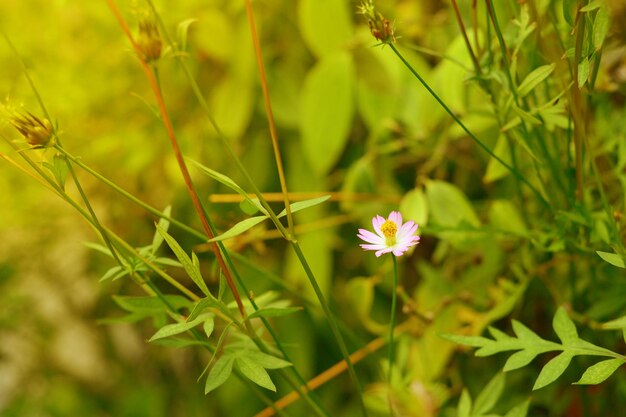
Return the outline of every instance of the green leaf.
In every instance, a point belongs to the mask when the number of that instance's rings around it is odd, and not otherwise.
[[[278,369],[291,366],[293,365],[289,362],[274,356],[264,353],[260,351],[249,350],[244,352],[241,354],[266,369]]]
[[[481,347],[485,345],[494,342],[489,339],[483,337],[477,336],[464,336],[466,335],[449,334],[445,333],[440,335],[440,337],[451,342],[459,344],[466,345],[474,347]]]
[[[510,356],[504,366],[503,371],[507,372],[521,368],[529,364],[541,351],[528,349],[526,349],[514,353]]]
[[[601,383],[611,376],[620,366],[624,364],[624,360],[620,359],[611,359],[602,361],[591,366],[586,370],[580,379],[575,384],[595,385]]]
[[[232,372],[232,368],[234,361],[234,357],[231,355],[223,355],[216,361],[208,375],[205,386],[205,394],[207,394],[215,389],[227,381]]]
[[[163,236],[156,229],[155,231],[151,247],[151,252],[154,254],[160,247],[163,241]],[[167,232],[170,224],[169,220],[164,218],[160,218],[158,222],[158,226],[163,230]],[[171,206],[167,206],[162,213],[169,218],[171,215]]]
[[[167,305],[159,297],[153,296],[143,296],[139,297],[129,296],[122,296],[114,295],[113,299],[116,304],[126,311],[131,312],[143,313],[150,315],[156,313],[168,311]],[[185,297],[177,295],[164,295],[163,297],[169,305],[171,305],[176,310],[190,306],[190,301]]]
[[[427,224],[429,215],[428,206],[426,195],[422,188],[416,188],[411,190],[405,194],[400,203],[400,211],[406,218],[415,221],[421,228]]]
[[[215,322],[213,317],[207,317],[203,324],[203,329],[207,338],[208,339],[211,335],[214,329]]]
[[[483,180],[486,183],[490,183],[500,179],[510,174],[510,171],[495,158],[491,157],[488,162],[486,171]],[[504,134],[499,135],[494,149],[493,150],[494,154],[501,158],[502,160],[510,165],[512,163],[509,142]],[[516,118],[518,125],[522,119]],[[506,126],[501,129],[505,131]]]
[[[468,389],[463,389],[459,402],[457,409],[457,417],[470,417],[471,415],[472,400],[467,390]]]
[[[298,18],[301,33],[308,47],[319,57],[321,57],[338,51],[344,48],[352,36],[353,31],[352,18],[348,5],[348,2],[339,0],[301,0],[299,3],[298,14]]]
[[[582,88],[587,81],[589,77],[590,69],[590,65],[589,58],[583,58],[579,64],[578,65],[578,88]]]
[[[302,103],[300,125],[304,155],[315,172],[320,176],[325,175],[336,164],[344,149],[348,139],[354,111],[353,88],[353,71],[351,57],[346,53],[337,53],[324,58],[310,71],[306,77],[302,93]],[[335,0],[331,0],[335,3],[342,3]]]
[[[596,51],[601,49],[609,29],[610,22],[609,19],[609,14],[606,6],[599,9],[594,20],[593,27],[593,35],[592,33],[593,44]]]
[[[199,19],[191,18],[185,20],[178,24],[177,29],[177,38],[180,51],[186,51],[187,47],[187,38],[190,25],[198,21]]]
[[[527,400],[522,403],[518,405],[506,413],[504,417],[526,417],[527,415],[530,402],[531,401]]]
[[[256,363],[248,357],[244,356],[240,356],[236,358],[237,362],[237,366],[243,375],[249,379],[253,382],[262,387],[268,389],[272,391],[276,391],[276,388],[267,372],[260,364]]]
[[[575,9],[577,2],[577,0],[563,0],[562,5],[563,15],[566,21],[570,26],[574,26],[574,17]]]
[[[283,316],[297,312],[303,309],[300,307],[287,307],[285,308],[264,308],[257,310],[248,316],[248,319],[263,317],[267,318],[268,317],[278,317]]]
[[[625,329],[626,327],[626,316],[622,316],[622,317],[612,320],[603,324],[601,328],[608,329]]]
[[[190,322],[185,321],[166,325],[159,329],[149,340],[150,342],[167,337],[182,333],[187,331],[196,326],[206,319],[208,318],[204,316],[201,316]],[[209,319],[213,320],[212,318]]]
[[[330,194],[329,195],[316,198],[301,201],[290,204],[290,208],[292,213],[294,213],[304,209],[318,205],[326,201],[330,198]],[[278,215],[278,217],[282,217],[286,215],[286,211],[284,208]]]
[[[426,193],[429,204],[430,217],[432,221],[442,226],[455,227],[459,225],[464,221],[469,224],[476,227],[480,226],[480,221],[471,204],[463,192],[456,186],[450,183],[438,180],[429,180],[426,184]]]
[[[578,340],[578,336],[576,328],[574,324],[567,314],[563,307],[559,307],[553,319],[553,327],[557,335],[564,345],[570,345]]]
[[[553,72],[555,68],[555,63],[538,67],[529,74],[527,76],[518,87],[518,94],[520,97],[524,97],[534,89],[538,85],[542,82]]]
[[[239,194],[250,204],[254,205],[258,208],[264,213],[266,212],[260,207],[258,203],[255,203],[241,187],[233,180],[229,177],[216,171],[211,169],[196,161],[190,158],[185,158],[185,160],[195,166],[200,170],[210,177],[226,186]]]
[[[596,251],[597,254],[605,261],[617,267],[622,268],[626,268],[623,258],[619,255],[615,253],[612,253],[600,251]]]
[[[235,237],[245,232],[255,226],[261,223],[269,218],[268,216],[255,216],[243,220],[237,223],[227,231],[207,241],[210,242],[214,242],[221,241]]]
[[[603,0],[594,0],[585,6],[581,8],[581,12],[589,12],[602,7],[606,5],[605,4]]]
[[[555,381],[567,369],[574,353],[565,351],[560,354],[548,362],[543,368],[535,382],[533,387],[533,391],[544,387]]]
[[[209,296],[210,293],[199,270],[198,266],[194,265],[190,258],[176,240],[172,237],[163,229],[157,224],[157,230],[163,237],[178,259],[189,276],[205,295]]]
[[[51,171],[57,181],[58,185],[63,189],[65,188],[65,184],[67,175],[69,170],[66,158],[61,154],[58,153],[53,156],[52,164],[45,162],[42,164]]]
[[[497,373],[492,379],[483,389],[476,399],[471,413],[478,416],[483,415],[492,410],[500,397],[504,388],[505,380],[505,375],[502,373]]]
[[[535,341],[543,342],[543,340],[538,335],[523,324],[516,320],[512,320],[512,326],[515,333],[520,340]]]

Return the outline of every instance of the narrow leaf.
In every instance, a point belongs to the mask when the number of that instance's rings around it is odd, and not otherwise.
[[[303,309],[300,307],[289,307],[285,308],[264,308],[257,310],[248,316],[248,319],[256,318],[261,317],[276,317],[283,316],[297,312]]]
[[[210,294],[198,267],[194,265],[190,258],[176,240],[157,224],[157,230],[163,237],[178,259],[189,276],[205,295],[209,296]]]
[[[578,65],[578,88],[582,88],[587,81],[589,76],[590,68],[590,63],[588,58],[583,58],[581,62]]]
[[[198,318],[190,322],[182,322],[170,324],[164,326],[155,333],[149,340],[150,342],[156,340],[160,339],[185,332],[190,329],[196,326],[206,318],[204,317]]]
[[[580,379],[575,384],[595,385],[601,383],[611,376],[620,366],[624,364],[624,360],[620,359],[610,359],[608,360],[602,361],[593,365],[586,370]]]
[[[497,373],[492,379],[483,389],[476,399],[472,412],[475,415],[483,415],[492,410],[500,397],[504,388],[505,380],[505,375],[502,373]]]
[[[595,50],[600,50],[603,44],[609,29],[609,15],[608,10],[606,6],[599,9],[594,20],[593,27],[593,33],[592,37]]]
[[[463,389],[459,402],[457,409],[457,417],[470,417],[472,402],[471,398],[467,390],[468,389]]]
[[[154,255],[161,245],[163,241],[163,236],[156,229],[151,246],[151,251]],[[164,218],[160,218],[157,224],[162,229],[167,232],[170,224],[169,220]],[[169,218],[171,215],[171,206],[167,206],[162,213]]]
[[[232,372],[232,367],[234,362],[234,358],[230,355],[224,355],[216,361],[208,375],[205,386],[205,394],[207,394],[215,389],[224,383],[228,379]]]
[[[227,231],[218,236],[217,236],[212,239],[208,240],[208,242],[214,242],[221,241],[235,237],[245,232],[251,228],[255,226],[268,219],[268,216],[254,216],[246,219],[236,224],[231,228]]]
[[[531,401],[527,400],[520,404],[515,407],[508,412],[506,413],[504,417],[526,417],[527,415],[530,402]]]
[[[330,198],[330,194],[326,196],[324,196],[297,202],[290,204],[290,208],[292,213],[294,213],[299,211],[313,206],[318,205],[326,201]],[[286,210],[283,209],[279,214],[278,217],[282,217],[286,215]]]
[[[573,356],[572,352],[563,352],[551,360],[545,365],[537,378],[533,387],[533,391],[544,387],[555,381],[566,370],[570,363]]]
[[[570,345],[578,340],[578,336],[576,328],[574,324],[567,314],[564,308],[560,307],[557,311],[553,319],[553,327],[557,335],[564,345]]]
[[[622,257],[615,253],[612,253],[600,251],[596,251],[597,254],[605,261],[617,267],[622,268],[626,268],[626,266]]]
[[[476,347],[481,347],[485,345],[493,342],[489,339],[483,337],[477,336],[470,336],[451,334],[441,334],[440,337],[454,343]]]
[[[553,72],[555,68],[555,63],[547,65],[541,66],[532,71],[521,83],[518,88],[518,94],[520,97],[524,97],[534,89],[538,85],[542,82]]]
[[[512,326],[513,330],[517,336],[520,340],[543,341],[538,335],[523,324],[516,320],[512,320]]]
[[[272,391],[276,391],[276,388],[266,370],[262,366],[245,356],[237,357],[237,365],[242,374],[253,382],[262,387],[268,389]]]
[[[291,366],[293,365],[289,362],[274,356],[264,353],[260,351],[251,350],[246,352],[241,356],[245,356],[254,362],[266,369],[278,369]]]
[[[207,338],[208,339],[211,335],[214,329],[214,317],[211,316],[206,318],[203,324],[203,329]]]
[[[626,316],[622,316],[622,317],[612,320],[603,324],[602,327],[605,329],[626,329]]]

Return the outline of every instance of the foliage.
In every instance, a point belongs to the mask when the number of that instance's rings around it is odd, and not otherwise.
[[[387,416],[439,416],[614,415],[624,404],[623,343],[626,332],[625,233],[626,140],[623,126],[626,85],[623,20],[626,10],[620,1],[557,0],[485,2],[302,0],[152,2],[26,2],[1,3],[0,87],[7,98],[0,121],[0,194],[0,304],[0,373],[7,375],[0,413],[7,416],[64,415],[169,416],[244,415]],[[395,262],[359,250],[357,228],[370,228],[372,216],[396,211],[419,224],[420,244]],[[45,38],[25,29],[26,25],[45,29]],[[476,346],[476,359],[460,345]],[[503,364],[496,353],[513,351]],[[549,320],[560,342],[550,340]],[[503,330],[511,319],[514,336]]]

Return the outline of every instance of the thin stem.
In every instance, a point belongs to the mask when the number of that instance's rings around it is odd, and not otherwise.
[[[467,34],[466,29],[459,10],[458,5],[456,0],[452,0],[452,3],[456,18],[460,28],[464,40],[468,51],[471,57],[474,67],[476,74],[480,76],[481,72],[480,65],[474,52],[468,37]]]
[[[114,0],[106,0],[110,7],[118,22],[128,38],[139,59],[140,64],[143,70],[152,90],[164,125],[188,192],[202,224],[203,228],[209,239],[214,237],[213,233],[201,202],[196,191],[181,151],[160,89],[154,73],[148,64],[142,57],[143,55],[135,41],[126,22],[120,12]],[[238,291],[217,244],[213,243],[211,247],[223,273],[240,312],[241,316],[245,318],[245,308]]]
[[[322,307],[341,352],[343,358],[347,365],[349,374],[357,390],[358,395],[358,400],[363,416],[368,416],[362,394],[362,388],[358,378],[342,335],[338,327],[337,323],[308,263],[297,241],[292,241],[291,244],[299,260],[302,265],[309,280]]]
[[[393,281],[392,292],[391,315],[390,321],[387,351],[388,363],[388,398],[390,413],[391,417],[395,415],[392,398],[392,373],[394,362],[394,331],[396,320],[397,289],[398,283],[397,261],[396,256],[392,254],[393,266]]]
[[[250,0],[246,0],[246,12],[248,16],[249,23],[257,62],[267,116],[277,169],[285,206],[289,230],[292,236],[294,232],[293,225],[293,220],[289,202],[287,185],[282,158],[278,141],[278,137],[274,120],[267,81],[261,51],[261,47],[256,28],[253,11]]]
[[[536,196],[539,202],[543,204],[548,209],[550,206],[539,192],[518,170],[511,166],[498,156],[473,134],[442,100],[403,56],[398,49],[393,43],[389,43],[390,47],[398,57],[409,70],[452,118],[468,135],[477,145],[502,165],[510,171],[515,178],[526,185]]]
[[[573,84],[571,88],[572,102],[572,113],[574,121],[574,137],[575,159],[576,185],[576,197],[577,201],[582,201],[583,197],[583,157],[582,153],[583,147],[583,137],[585,134],[585,126],[583,112],[583,102],[580,89],[578,82],[578,63],[580,62],[582,51],[582,45],[584,40],[585,16],[580,10],[583,6],[583,0],[579,0],[577,9],[576,24],[575,28],[576,34],[576,39],[573,70]]]
[[[63,148],[56,148],[75,164],[128,199],[143,208],[147,211],[156,216],[164,219],[195,237],[202,240],[206,240],[206,236],[196,230],[173,218],[164,214],[157,209],[139,199],[110,180],[97,172],[85,164],[78,158],[69,153]]]

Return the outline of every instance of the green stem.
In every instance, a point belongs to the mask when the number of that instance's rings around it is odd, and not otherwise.
[[[393,416],[395,415],[391,398],[392,386],[392,373],[394,361],[394,332],[396,320],[397,296],[398,276],[396,256],[392,254],[393,266],[393,281],[392,292],[391,315],[389,329],[389,333],[387,350],[388,362],[388,381],[389,399],[390,415]]]
[[[337,323],[308,263],[297,241],[292,241],[291,244],[299,260],[302,265],[309,280],[322,307],[341,352],[343,358],[346,363],[350,376],[357,389],[359,403],[363,416],[368,416],[367,411],[364,404],[361,385],[351,360],[349,353],[342,335],[338,327]]]
[[[539,202],[543,204],[546,208],[550,208],[550,206],[539,192],[526,178],[522,176],[520,172],[511,166],[499,157],[472,133],[463,123],[442,100],[411,65],[400,52],[393,43],[388,43],[390,47],[406,67],[451,117],[468,135],[477,145],[511,172],[512,175],[518,180],[526,185],[536,196]]]

